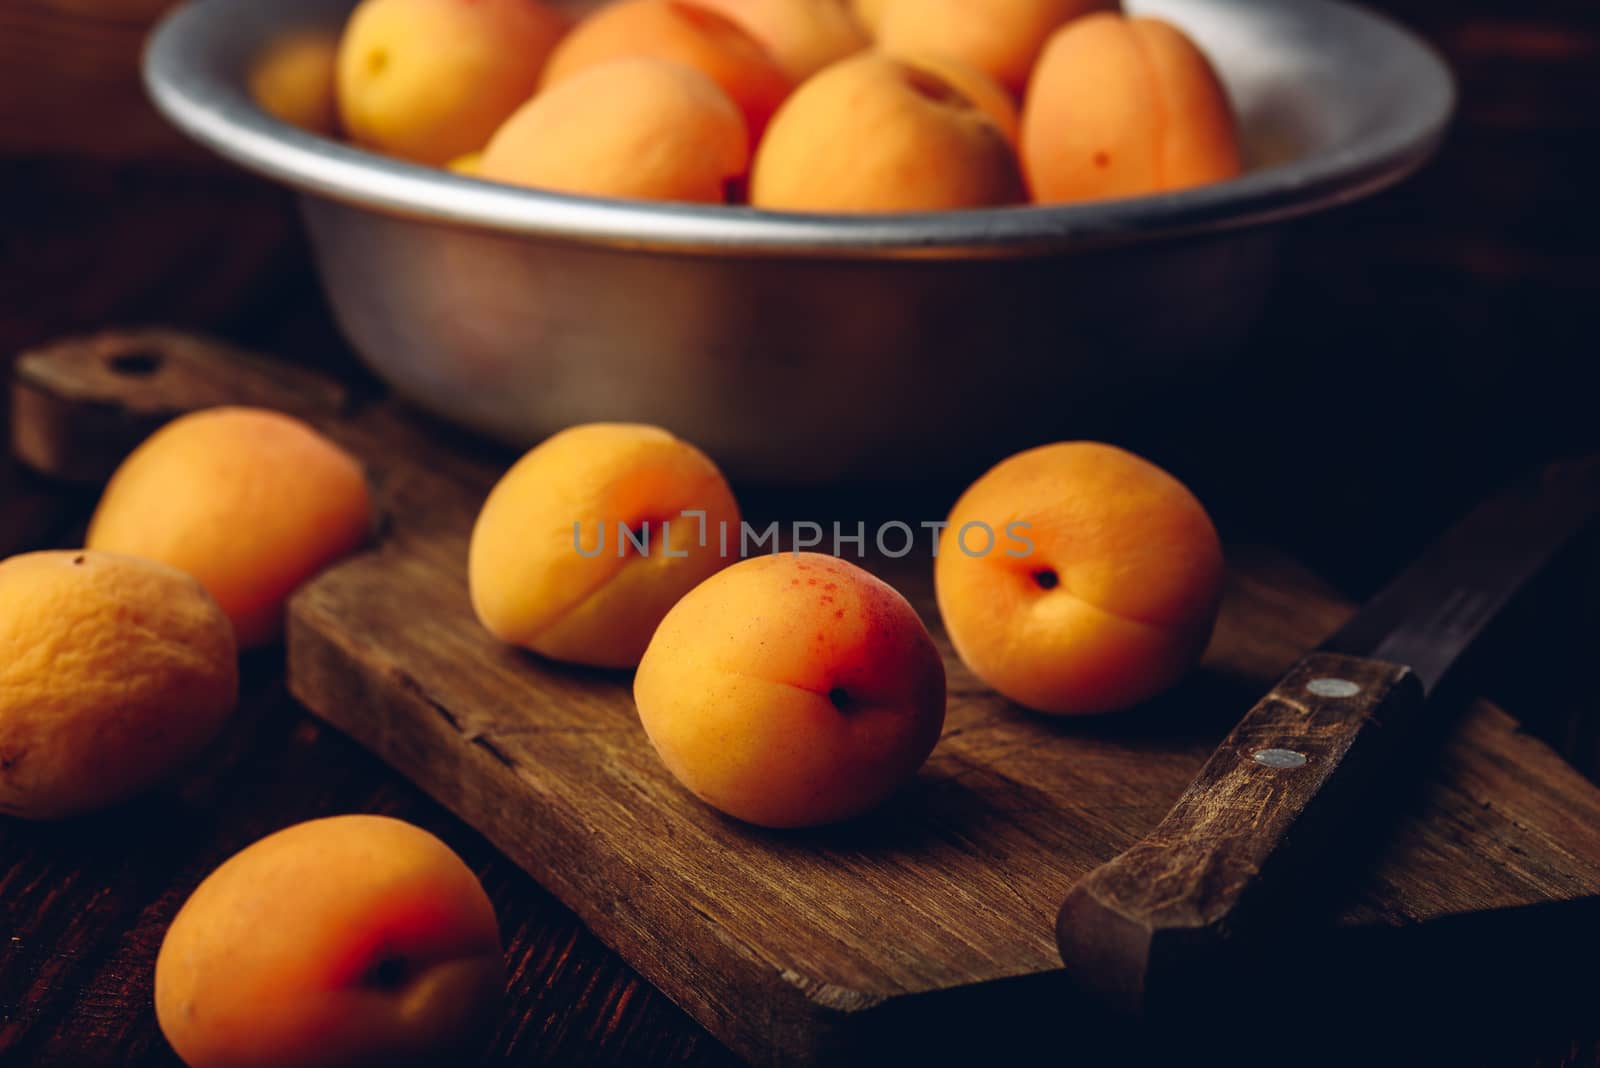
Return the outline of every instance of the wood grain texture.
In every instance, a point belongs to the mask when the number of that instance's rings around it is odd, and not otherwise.
[[[102,484],[137,445],[175,415],[220,405],[243,405],[284,410],[303,417],[327,417],[338,412],[348,400],[344,386],[306,370],[258,357],[217,341],[169,330],[145,329],[106,332],[60,342],[19,355],[13,368],[11,453],[33,470],[67,482]]]
[[[1261,912],[1285,912],[1274,897],[1284,892],[1278,881],[1297,854],[1315,854],[1319,838],[1381,763],[1380,754],[1413,727],[1423,705],[1422,686],[1408,668],[1369,659],[1315,651],[1293,665],[1228,734],[1159,824],[1136,844],[1074,885],[1056,917],[1057,941],[1075,988],[1128,1015],[1142,1014],[1163,998],[1187,998],[1184,980],[1203,979],[1222,944],[1247,935]]]
[[[496,470],[440,446],[393,411],[380,407],[329,429],[372,465],[388,521],[375,551],[333,569],[295,596],[289,618],[289,681],[296,696],[467,820],[577,912],[594,931],[732,1048],[760,1063],[821,1063],[940,1034],[988,995],[982,985],[1006,982],[1018,1002],[1059,997],[1060,964],[1050,921],[1072,883],[1155,827],[1241,711],[1299,654],[1342,621],[1348,610],[1294,566],[1268,556],[1241,555],[1207,669],[1178,692],[1129,719],[1066,724],[1023,713],[988,691],[955,660],[942,636],[951,697],[945,737],[913,789],[874,817],[845,827],[793,835],[759,831],[722,818],[681,791],[655,757],[637,723],[626,676],[563,669],[497,644],[474,623],[462,569],[471,522]],[[1560,903],[1586,909],[1600,893],[1600,793],[1495,709],[1477,705],[1449,743],[1450,776],[1434,775],[1379,857],[1332,914],[1310,922],[1354,934]],[[925,561],[877,568],[935,622]]]
[[[139,75],[139,59],[146,34],[174,0],[6,0],[0,7],[0,156],[59,152],[105,159],[204,159],[155,113],[145,97]]]

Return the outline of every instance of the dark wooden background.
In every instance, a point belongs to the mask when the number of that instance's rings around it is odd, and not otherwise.
[[[1392,0],[1379,5],[1436,42],[1463,80],[1462,117],[1438,161],[1404,188],[1294,228],[1270,316],[1208,407],[1172,404],[1160,433],[1135,442],[1191,479],[1231,528],[1275,539],[1354,596],[1365,595],[1471,499],[1532,463],[1600,447],[1592,364],[1600,355],[1600,213],[1600,6],[1589,0]],[[481,875],[503,922],[511,982],[490,1062],[727,1065],[733,1057],[589,935],[565,909],[466,828],[349,742],[308,719],[283,693],[278,652],[247,659],[244,728],[201,777],[110,814],[56,826],[0,821],[0,1064],[174,1065],[151,1010],[152,965],[164,929],[188,892],[222,859],[265,833],[305,818],[354,810],[397,814],[441,834]],[[327,319],[288,197],[186,150],[141,105],[133,61],[144,26],[165,0],[0,0],[0,359],[57,336],[116,324],[188,325],[344,375],[360,376]],[[1574,587],[1549,593],[1492,661],[1481,682],[1591,776],[1600,766],[1591,690],[1528,677],[1527,664],[1594,655],[1595,592]],[[0,554],[73,540],[91,501],[0,464]],[[1452,1054],[1453,1063],[1600,1066],[1600,1005],[1591,1023],[1560,1031],[1530,1027]]]

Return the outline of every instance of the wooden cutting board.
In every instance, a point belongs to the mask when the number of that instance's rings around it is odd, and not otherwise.
[[[1051,920],[1070,883],[1153,827],[1227,729],[1278,672],[1347,617],[1350,608],[1295,564],[1265,549],[1235,548],[1223,617],[1203,666],[1178,692],[1120,719],[1063,722],[1029,714],[991,693],[956,660],[937,623],[928,559],[870,566],[905,592],[933,629],[950,673],[946,734],[914,786],[879,813],[847,826],[800,833],[763,832],[719,816],[677,787],[639,729],[627,675],[565,668],[497,644],[473,620],[464,579],[468,537],[478,506],[508,459],[380,401],[346,412],[339,393],[217,347],[160,334],[106,336],[23,356],[14,393],[18,454],[37,468],[92,480],[147,429],[174,412],[234,398],[289,407],[313,419],[369,465],[383,515],[371,549],[325,572],[292,600],[287,636],[290,688],[314,713],[355,738],[477,828],[577,912],[597,934],[733,1049],[760,1063],[834,1063],[1003,1030],[1010,1041],[1058,1031],[1079,1012],[1062,986]],[[1552,951],[1572,938],[1567,917],[1591,919],[1600,896],[1600,792],[1498,709],[1480,701],[1460,713],[1435,752],[1409,770],[1422,785],[1400,796],[1376,848],[1324,904],[1311,898],[1290,922],[1296,946],[1403,945],[1417,931],[1498,932],[1477,952],[1546,938]]]

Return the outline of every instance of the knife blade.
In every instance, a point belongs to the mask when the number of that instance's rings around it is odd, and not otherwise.
[[[1600,511],[1600,464],[1592,460],[1560,466],[1518,483],[1481,505],[1439,539],[1327,641],[1296,663],[1230,732],[1167,816],[1148,836],[1074,885],[1058,911],[1057,944],[1072,984],[1110,1007],[1132,1014],[1149,1008],[1154,993],[1205,981],[1206,962],[1267,915],[1274,886],[1299,866],[1400,744],[1424,720],[1426,698],[1443,683],[1508,604],[1589,528]]]

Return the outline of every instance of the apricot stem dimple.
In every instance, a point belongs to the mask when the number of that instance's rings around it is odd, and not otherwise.
[[[1053,569],[1046,568],[1034,571],[1032,577],[1034,581],[1041,589],[1046,591],[1056,589],[1060,584],[1059,574]]]
[[[404,985],[409,970],[406,961],[402,958],[387,954],[377,959],[362,975],[362,985],[383,990],[395,990]]]
[[[937,74],[908,64],[899,64],[907,86],[919,95],[934,103],[946,106],[961,108],[969,108],[973,106],[971,101],[955,87]]]
[[[369,74],[374,75],[381,74],[389,64],[389,55],[385,50],[377,49],[368,54],[366,64]]]
[[[847,691],[841,687],[835,687],[829,691],[828,696],[831,703],[842,713],[851,711],[852,702]]]

